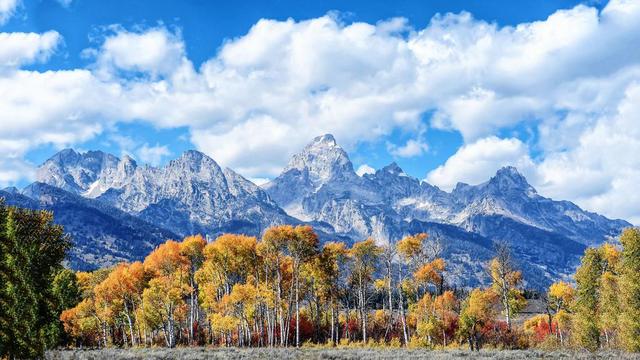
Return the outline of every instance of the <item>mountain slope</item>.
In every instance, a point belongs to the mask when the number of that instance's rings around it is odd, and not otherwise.
[[[450,225],[441,229],[446,246],[459,249],[461,241],[470,240],[455,233],[460,231],[480,235],[491,243],[497,241],[510,243],[525,272],[525,276],[534,284],[541,285],[571,273],[587,245],[595,245],[617,236],[622,229],[631,224],[620,220],[610,220],[602,216],[584,211],[571,202],[555,201],[542,197],[514,167],[501,168],[488,182],[475,186],[460,184],[450,193],[405,174],[397,164],[393,163],[371,174],[360,177],[354,171],[348,156],[331,135],[324,135],[316,138],[299,153],[293,156],[283,173],[263,187],[274,200],[292,215],[309,220],[328,222],[338,233],[358,240],[371,236],[382,243],[395,241],[419,228],[433,228],[433,224]],[[492,245],[484,248],[492,252]]]
[[[93,241],[97,242],[95,254],[103,252],[112,259],[126,257],[126,243],[133,242],[136,249],[147,249],[137,245],[141,239],[118,235],[126,228],[140,226],[146,232],[156,234],[151,243],[168,232],[181,236],[197,233],[214,237],[225,231],[260,236],[263,230],[272,225],[309,223],[315,227],[322,240],[358,241],[371,236],[381,244],[392,243],[409,234],[425,231],[443,243],[451,280],[461,287],[487,282],[484,264],[492,256],[495,242],[506,242],[510,244],[530,286],[542,287],[573,272],[586,246],[596,245],[615,237],[630,224],[584,211],[568,201],[555,201],[541,196],[514,167],[503,168],[485,183],[478,185],[460,184],[450,193],[407,175],[395,162],[371,174],[358,177],[346,152],[338,144],[333,136],[327,134],[316,138],[299,153],[292,157],[282,174],[260,188],[230,169],[223,169],[211,158],[197,151],[188,151],[162,167],[140,166],[130,157],[119,158],[99,151],[80,153],[66,149],[47,161],[38,169],[38,180],[51,185],[37,184],[22,192],[37,200],[36,206],[43,206],[69,214],[59,215],[72,234],[86,242],[80,244],[82,252]],[[5,192],[15,200],[27,202],[16,189]],[[86,218],[87,230],[78,224],[73,214]],[[109,236],[90,237],[92,226]],[[104,229],[100,226],[114,222],[114,229]],[[93,218],[103,219],[104,223],[95,224]],[[102,239],[110,237],[112,245]],[[78,251],[76,259],[83,260]]]
[[[24,189],[22,193],[15,191],[0,190],[0,197],[5,198],[7,204],[26,208],[52,211],[54,215],[54,222],[64,226],[65,232],[72,235],[73,247],[68,257],[68,263],[71,268],[79,270],[89,270],[104,266],[110,266],[122,261],[142,260],[154,247],[168,239],[177,238],[176,234],[149,223],[95,200],[85,198],[56,187],[41,183],[34,183]]]
[[[78,154],[71,150],[66,150],[43,163],[38,172],[38,180],[56,186],[60,186],[83,196],[95,199],[167,229],[181,236],[197,233],[214,235],[232,231],[258,235],[269,225],[296,222],[271,200],[262,189],[229,169],[221,169],[213,159],[197,151],[188,151],[164,167],[138,166],[129,156],[120,160],[112,155],[96,152]]]
[[[451,193],[456,202],[465,206],[455,216],[453,223],[465,224],[469,218],[481,215],[501,215],[546,231],[560,234],[586,245],[597,245],[610,238],[616,237],[622,228],[632,226],[627,222],[620,220],[611,220],[599,215],[582,210],[576,205],[567,201],[556,201],[540,196],[537,192],[515,168],[507,167],[500,170],[486,183],[475,186],[460,184]]]

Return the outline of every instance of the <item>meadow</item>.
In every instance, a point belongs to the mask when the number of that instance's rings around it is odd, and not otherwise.
[[[496,350],[484,349],[477,352],[472,352],[465,350],[437,350],[394,348],[381,349],[377,348],[338,348],[334,349],[312,348],[295,349],[291,348],[260,349],[256,348],[234,348],[192,347],[169,349],[165,348],[143,349],[61,350],[47,352],[45,358],[49,360],[67,360],[76,359],[80,360],[119,359],[254,359],[276,359],[280,360],[301,359],[434,359],[438,360],[467,358],[482,359],[628,359],[639,358],[635,355],[614,351],[607,351],[592,353],[584,351],[555,351],[533,350]]]

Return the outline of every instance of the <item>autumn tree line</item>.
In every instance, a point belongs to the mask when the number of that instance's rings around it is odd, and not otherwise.
[[[75,273],[82,300],[74,307],[62,312],[61,320],[75,347],[204,345],[250,347],[280,347],[310,345],[339,346],[352,345],[442,348],[463,346],[475,351],[487,345],[494,348],[561,347],[586,349],[619,348],[638,352],[640,344],[640,231],[630,228],[621,236],[621,248],[610,244],[587,250],[575,275],[575,284],[561,281],[554,283],[536,301],[544,305],[541,313],[528,318],[518,317],[528,304],[522,276],[507,246],[496,246],[496,256],[486,266],[492,285],[465,291],[448,288],[446,263],[442,256],[442,244],[423,234],[408,236],[391,245],[380,246],[372,239],[356,242],[350,247],[340,242],[328,242],[321,246],[311,226],[284,226],[268,228],[261,238],[226,233],[208,244],[201,236],[186,237],[182,242],[169,241],[156,248],[145,260],[90,273]]]
[[[524,280],[506,244],[496,246],[496,256],[486,266],[490,286],[463,290],[449,287],[442,243],[424,234],[415,234],[383,247],[370,238],[348,246],[340,241],[321,244],[311,226],[277,226],[267,229],[261,238],[227,233],[208,243],[202,236],[191,236],[179,241],[170,240],[159,246],[141,262],[126,263],[90,272],[72,272],[59,266],[70,243],[59,227],[51,224],[51,214],[0,206],[1,275],[0,357],[32,357],[53,346],[90,347],[214,346],[263,347],[334,346],[375,346],[435,348],[506,349],[534,347],[552,349],[562,348],[595,350],[609,348],[640,351],[640,230],[632,228],[625,231],[618,246],[608,244],[587,250],[572,282],[557,282],[538,295],[524,289]],[[530,300],[542,305],[538,314],[522,314]]]

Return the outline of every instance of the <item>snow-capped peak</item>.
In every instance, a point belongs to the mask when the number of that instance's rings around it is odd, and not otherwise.
[[[333,135],[331,134],[323,134],[325,135],[318,136],[314,138],[311,144],[320,144],[325,145],[331,147],[338,146],[336,141]]]
[[[385,167],[381,170],[387,172],[394,175],[400,175],[400,176],[404,175],[404,172],[399,166],[396,162],[393,162]]]
[[[294,169],[308,173],[310,180],[315,184],[319,184],[324,183],[332,179],[345,176],[356,176],[353,166],[347,154],[342,147],[338,145],[333,135],[328,134],[316,137],[299,153],[295,154],[290,160],[284,172]]]
[[[535,189],[528,183],[526,179],[516,168],[511,166],[507,166],[500,169],[496,172],[496,175],[489,180],[488,184],[498,188],[498,189],[502,191],[513,190],[519,190],[527,192],[532,194],[536,193]]]

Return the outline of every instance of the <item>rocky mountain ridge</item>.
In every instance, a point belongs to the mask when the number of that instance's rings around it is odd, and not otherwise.
[[[514,167],[501,168],[489,181],[478,185],[458,184],[452,192],[448,193],[432,185],[407,175],[395,162],[361,178],[355,173],[346,153],[330,134],[316,138],[299,153],[295,155],[283,173],[263,186],[272,199],[295,217],[328,223],[340,234],[357,240],[371,236],[381,243],[394,242],[418,228],[446,225],[487,238],[490,242],[509,242],[532,284],[542,284],[571,274],[586,247],[614,239],[630,223],[620,220],[610,220],[600,215],[584,211],[571,202],[551,200],[540,195]],[[461,245],[459,241],[445,241],[448,248]],[[451,238],[451,228],[441,234],[441,238]],[[474,263],[474,259],[465,259],[467,264]],[[483,249],[489,252],[493,250],[491,245]],[[472,253],[480,257],[478,250]],[[309,166],[310,158],[314,162]]]
[[[393,242],[393,232],[375,227],[380,224],[366,220],[373,218],[385,218],[398,222],[415,220],[446,223],[472,230],[470,219],[480,216],[502,216],[542,230],[558,233],[584,245],[594,245],[618,235],[619,229],[631,225],[623,220],[610,220],[600,215],[584,211],[569,201],[555,201],[541,196],[514,167],[506,167],[499,170],[494,177],[479,185],[458,184],[452,192],[448,193],[432,185],[409,176],[395,163],[359,178],[343,149],[337,145],[331,134],[315,138],[302,152],[293,156],[290,163],[281,175],[263,186],[272,199],[295,217],[328,222],[336,226],[336,230],[362,237],[377,232]],[[341,223],[348,214],[353,217],[350,225]],[[308,166],[309,159],[313,159],[313,166]],[[292,193],[291,188],[302,189]]]
[[[210,157],[197,151],[188,151],[161,167],[139,165],[129,156],[118,157],[99,151],[80,153],[70,149],[59,152],[40,166],[37,173],[38,182],[24,189],[5,189],[0,195],[16,205],[54,210],[57,219],[77,240],[70,264],[79,269],[137,258],[164,237],[178,237],[198,233],[214,237],[223,232],[235,232],[259,236],[265,228],[272,225],[309,223],[315,227],[323,240],[335,239],[350,242],[372,237],[381,244],[392,243],[408,234],[424,231],[443,244],[443,253],[449,264],[449,280],[463,286],[486,282],[485,262],[492,256],[494,242],[509,242],[531,286],[541,286],[572,273],[585,248],[615,238],[628,223],[584,211],[571,202],[551,200],[540,195],[514,167],[499,169],[494,177],[479,185],[458,184],[450,193],[408,175],[394,162],[371,174],[357,175],[346,151],[328,134],[316,138],[292,158],[279,176],[260,188],[230,169],[223,169]],[[124,236],[126,230],[137,236]]]
[[[38,170],[37,177],[40,182],[56,186],[75,194],[102,202],[183,236],[195,233],[215,234],[234,231],[252,233],[259,233],[269,225],[296,222],[271,200],[263,190],[230,169],[222,169],[213,159],[198,151],[187,151],[164,167],[138,166],[134,160],[127,156],[120,159],[112,155],[97,151],[79,154],[69,149],[62,151],[44,163]]]

